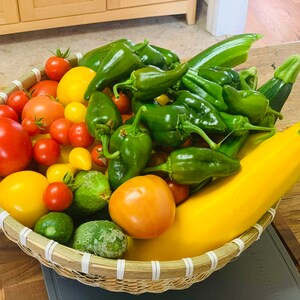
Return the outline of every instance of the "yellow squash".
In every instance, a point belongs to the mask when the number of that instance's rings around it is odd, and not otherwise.
[[[196,256],[217,248],[232,240],[254,225],[265,212],[274,204],[296,183],[300,176],[300,121],[282,132],[278,132],[272,137],[260,144],[241,159],[241,170],[233,176],[218,180],[192,196],[177,208],[175,220],[171,228],[159,237],[151,240],[144,240],[130,239],[128,250],[125,255],[125,259],[140,260],[170,260]]]

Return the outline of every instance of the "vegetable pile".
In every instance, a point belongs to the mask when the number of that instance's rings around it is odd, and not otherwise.
[[[274,76],[258,87],[258,71],[255,66],[239,71],[239,65],[246,61],[251,45],[262,36],[258,34],[241,34],[218,42],[184,62],[171,50],[152,45],[147,40],[137,44],[127,39],[121,39],[94,49],[83,55],[76,66],[71,66],[68,57],[71,52],[68,48],[64,53],[58,50],[46,61],[44,67],[47,77],[34,85],[27,91],[13,91],[0,109],[0,206],[7,211],[18,221],[42,235],[73,248],[109,258],[123,257],[136,260],[167,260],[198,255],[225,244],[252,226],[299,178],[300,122],[281,133],[276,132],[275,122],[284,117],[280,112],[290,93],[300,71],[300,54],[290,55],[274,72]],[[249,181],[255,188],[248,189]],[[293,165],[287,163],[293,159]]]

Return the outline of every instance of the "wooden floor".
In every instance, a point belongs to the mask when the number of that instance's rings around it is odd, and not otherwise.
[[[264,34],[264,38],[255,43],[255,46],[259,46],[276,45],[289,42],[298,41],[300,40],[300,0],[248,0],[248,14],[245,31],[248,32],[256,32]]]

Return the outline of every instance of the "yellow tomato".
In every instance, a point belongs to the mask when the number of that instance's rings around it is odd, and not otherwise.
[[[74,123],[78,123],[86,121],[85,120],[87,108],[83,103],[77,102],[70,102],[70,103],[66,105],[64,113],[65,117]]]
[[[48,211],[43,200],[43,193],[49,183],[45,176],[37,172],[27,170],[13,173],[5,177],[0,183],[0,206],[9,213],[15,219],[27,227],[32,228],[40,217],[44,216]]]
[[[48,168],[46,172],[46,176],[48,180],[49,183],[56,182],[62,182],[64,177],[68,172],[72,178],[77,170],[70,164],[68,163],[57,163],[48,167]]]
[[[81,147],[75,147],[70,151],[69,158],[69,163],[75,168],[79,170],[83,170],[87,171],[91,169],[92,167],[92,158],[91,154],[88,149]]]
[[[86,102],[84,98],[84,94],[89,84],[96,74],[94,70],[84,66],[78,66],[71,69],[63,76],[59,82],[57,89],[57,97],[60,103],[66,105],[71,102],[78,102],[82,103]]]

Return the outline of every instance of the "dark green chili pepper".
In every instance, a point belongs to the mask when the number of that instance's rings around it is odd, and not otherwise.
[[[232,68],[216,66],[213,67],[203,68],[198,69],[198,76],[202,77],[203,78],[214,82],[221,86],[228,85],[230,85],[236,87],[238,86],[240,80],[240,76],[239,73]]]
[[[141,118],[142,122],[148,127],[153,140],[159,145],[164,146],[170,146],[176,148],[182,145],[189,136],[193,133],[200,135],[208,144],[211,148],[216,149],[220,146],[210,139],[203,129],[198,126],[193,124],[190,117],[190,113],[187,106],[181,105],[168,105],[166,106],[161,106],[144,112]]]
[[[274,110],[269,106],[269,101],[263,94],[258,91],[252,90],[238,90],[226,84],[223,88],[223,97],[225,102],[228,107],[228,112],[232,114],[242,115],[248,117],[249,121],[254,125],[258,123],[263,119],[266,114],[272,114],[281,118],[283,118],[281,114]]]
[[[108,166],[108,175],[109,181],[113,189],[115,189],[121,184],[132,177],[140,175],[150,158],[152,151],[152,140],[147,129],[139,125],[141,114],[147,109],[143,105],[138,111],[132,124],[126,124],[119,127],[117,129],[112,135],[110,139],[110,150],[114,152],[120,152],[120,155],[116,158],[110,159]]]
[[[168,68],[173,67],[171,66],[175,63],[180,63],[180,59],[178,55],[171,50],[160,47],[155,45],[151,45],[151,47],[155,49],[155,50],[159,52],[164,56],[165,62]]]
[[[78,65],[81,66],[85,66],[92,69],[97,72],[98,68],[99,68],[100,64],[104,58],[108,53],[113,45],[118,44],[120,43],[125,44],[130,47],[134,47],[134,43],[128,39],[120,39],[114,41],[110,43],[96,48],[91,50],[84,54],[82,58],[79,61]]]
[[[157,97],[166,92],[171,87],[186,73],[188,69],[188,65],[185,63],[177,65],[174,69],[168,70],[163,70],[157,67],[153,66],[149,66],[143,67],[132,72],[130,78],[122,82],[116,83],[113,88],[113,91],[116,97],[118,97],[118,89],[129,89],[132,93],[134,97],[143,101]]]
[[[184,87],[178,89],[185,89],[199,96],[204,99],[210,103],[217,109],[220,111],[225,111],[228,109],[227,106],[223,100],[220,101],[209,94],[202,88],[196,84],[196,83],[189,79],[184,76],[181,79],[181,83],[182,83]]]
[[[133,50],[125,44],[120,43],[113,45],[108,53],[102,61],[98,69],[96,74],[90,83],[84,95],[84,97],[87,101],[95,90],[102,91],[106,87],[113,84],[118,80],[122,80],[130,75],[133,70],[140,68],[143,64],[140,58],[137,53],[137,49]],[[140,46],[140,50],[148,44],[148,41],[146,41]]]
[[[108,149],[110,136],[122,123],[122,118],[119,110],[116,105],[110,97],[103,92],[95,91],[92,95],[89,102],[87,107],[87,111],[85,120],[89,133],[97,140],[102,141],[103,151],[103,155],[108,158],[113,158],[118,156],[119,152],[117,151],[111,154]]]
[[[139,54],[140,57],[142,62],[145,64],[143,65],[152,65],[158,67],[162,69],[167,69],[167,65],[165,59],[163,55],[153,47],[151,45],[147,45]],[[137,44],[137,46],[139,45],[141,44]]]
[[[141,106],[145,106],[147,109],[147,110],[158,107],[161,105],[156,101],[154,100],[150,100],[146,102],[143,102],[143,103],[137,99],[133,97],[131,103],[131,108],[134,114],[136,114]]]
[[[207,179],[213,177],[224,177],[232,175],[240,169],[240,163],[238,159],[233,159],[222,153],[208,148],[196,147],[186,147],[174,150],[170,153],[166,162],[154,167],[148,167],[144,169],[143,173],[150,173],[160,171],[168,173],[171,180],[181,184],[196,184],[202,182]]]
[[[203,98],[199,96],[188,91],[182,90],[183,91],[178,91],[175,100],[174,105],[183,105],[188,108],[187,112],[188,112],[191,122],[195,125],[200,127],[207,132],[222,133],[226,131],[227,127],[220,115],[220,112],[210,103]]]
[[[220,116],[228,128],[226,129],[234,135],[242,135],[247,131],[253,130],[258,131],[270,131],[272,135],[276,132],[275,131],[274,125],[272,128],[270,127],[257,126],[250,123],[248,118],[244,116],[240,115],[234,115],[224,112],[220,112]]]

